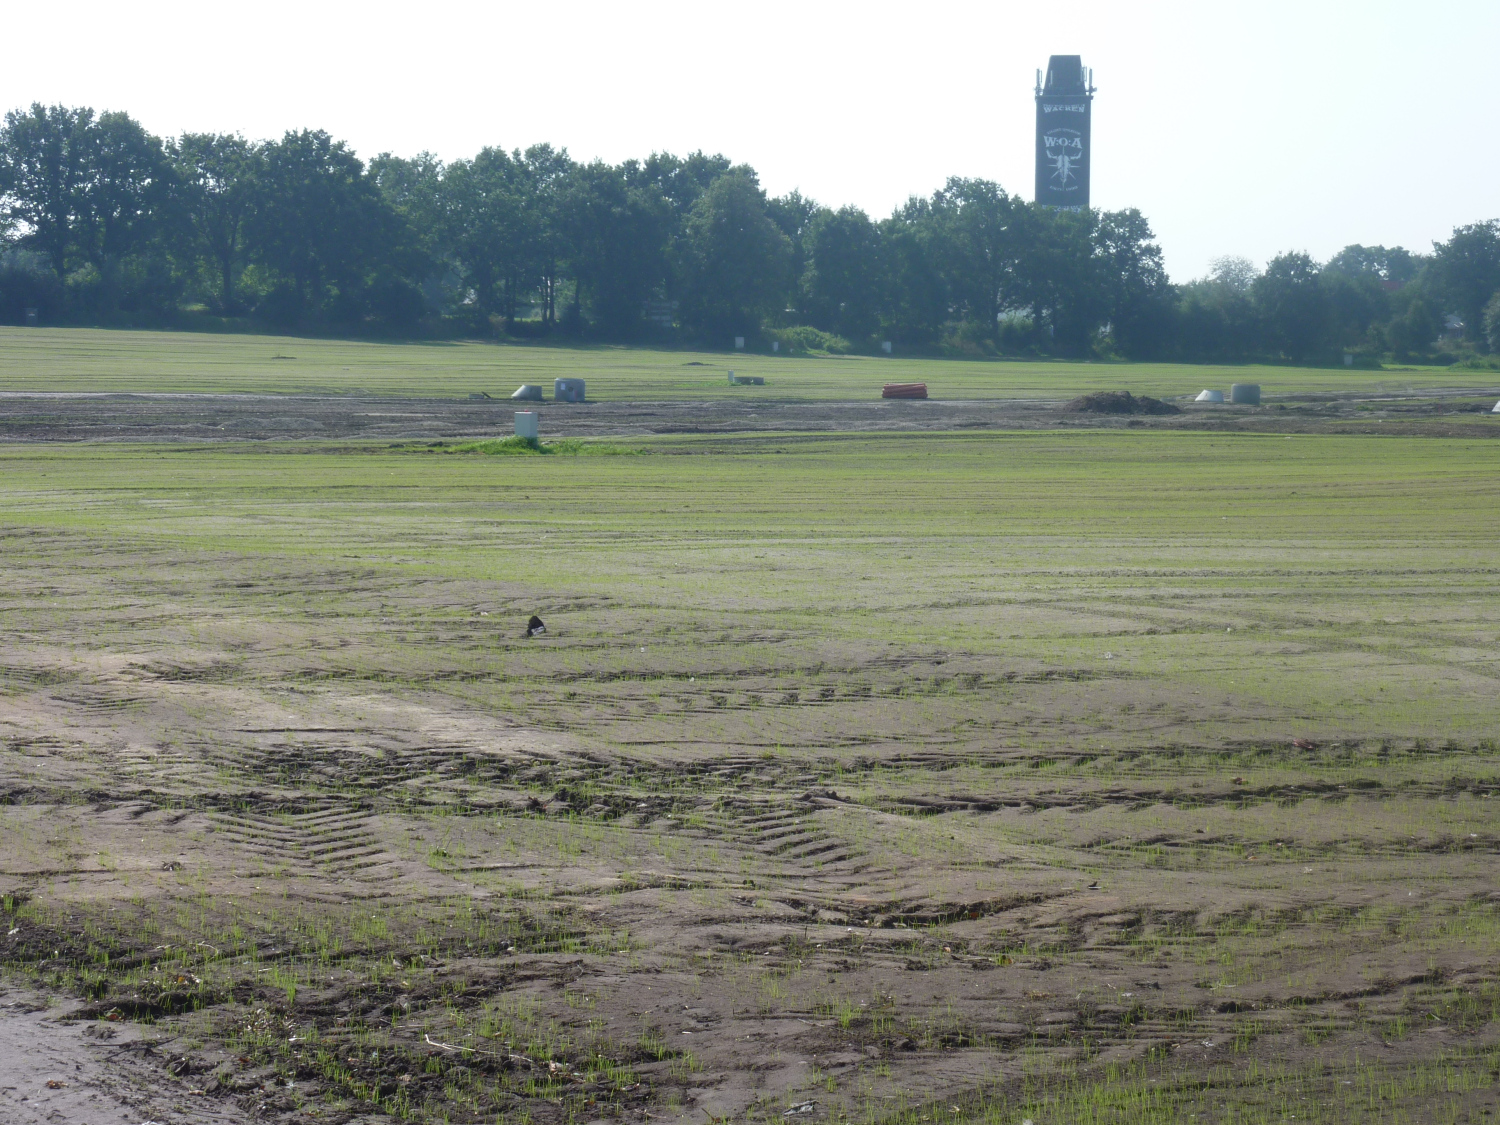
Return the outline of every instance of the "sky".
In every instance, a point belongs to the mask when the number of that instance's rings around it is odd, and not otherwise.
[[[985,177],[1028,199],[1032,196],[1035,71],[1053,54],[1080,54],[1096,76],[1092,201],[1097,208],[1139,208],[1152,223],[1175,281],[1203,275],[1218,255],[1242,255],[1262,264],[1277,253],[1301,249],[1323,260],[1354,241],[1427,251],[1457,225],[1500,217],[1500,109],[1492,52],[1500,39],[1500,0],[1286,0],[1104,3],[1087,0],[755,3],[430,1],[417,4],[262,1],[254,5],[80,0],[68,5],[66,25],[13,18],[0,51],[0,110],[40,101],[127,111],[160,136],[207,130],[267,139],[300,127],[325,129],[367,158],[384,151],[462,159],[491,144],[515,149],[546,141],[585,161],[704,149],[755,167],[771,195],[796,189],[830,206],[854,204],[881,218],[911,195],[928,195],[950,176]]]

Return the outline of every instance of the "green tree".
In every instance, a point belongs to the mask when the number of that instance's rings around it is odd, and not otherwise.
[[[350,323],[360,315],[364,286],[372,271],[391,261],[397,227],[395,215],[358,158],[341,142],[334,141],[326,132],[302,130],[261,146],[261,172],[250,226],[254,256],[269,270],[286,281],[265,312],[278,320],[294,323],[311,313],[324,315],[337,322]]]
[[[644,303],[666,283],[666,242],[672,223],[671,205],[652,178],[645,176],[635,161],[616,167],[598,161],[574,168],[558,197],[561,236],[569,249],[576,286],[576,307],[581,311],[585,294],[596,329],[605,337],[628,340],[639,334]]]
[[[448,228],[447,237],[474,303],[485,314],[501,312],[508,318],[514,315],[516,283],[522,274],[530,240],[525,173],[519,154],[513,155],[500,148],[487,147],[470,160],[451,163],[442,181],[443,211]]]
[[[214,277],[216,302],[220,312],[229,315],[239,311],[237,288],[246,260],[245,238],[255,197],[259,154],[249,142],[239,135],[187,133],[170,145],[168,154],[175,167],[175,189],[182,226],[178,229],[192,256],[207,263]]]
[[[1449,311],[1455,312],[1463,321],[1465,337],[1477,344],[1483,337],[1483,311],[1487,302],[1500,287],[1500,218],[1456,228],[1448,242],[1434,244],[1431,272],[1434,290]]]
[[[946,243],[943,225],[936,216],[931,201],[913,196],[881,224],[882,274],[886,286],[882,304],[882,325],[892,340],[909,344],[929,344],[937,340],[948,317],[950,302],[948,278],[943,269]]]
[[[736,335],[751,335],[774,313],[787,292],[792,251],[790,242],[768,215],[765,196],[753,176],[739,170],[719,176],[691,207],[675,254],[682,293],[681,316],[684,324],[704,339],[724,343]]]
[[[792,248],[792,256],[789,273],[792,280],[792,286],[787,295],[783,313],[804,320],[800,282],[806,271],[809,253],[806,242],[808,228],[814,217],[825,209],[795,190],[786,195],[767,199],[767,214],[787,238]]]
[[[1500,290],[1497,290],[1486,305],[1484,312],[1484,324],[1486,345],[1491,354],[1500,355]]]
[[[419,271],[436,270],[449,255],[445,235],[443,180],[445,169],[443,162],[431,153],[423,152],[412,158],[397,157],[386,151],[369,162],[368,174],[386,202],[403,221],[404,244],[401,248],[409,268]]]
[[[641,177],[654,183],[670,204],[680,225],[696,202],[713,183],[731,170],[731,162],[721,154],[710,156],[698,151],[683,159],[668,153],[652,153],[641,165]],[[754,171],[742,166],[739,171],[754,177]]]
[[[1176,293],[1167,276],[1160,248],[1154,243],[1154,234],[1144,216],[1135,208],[1119,211],[1098,213],[1094,229],[1092,259],[1101,270],[1106,291],[1107,314],[1116,346],[1130,358],[1162,358],[1171,350]]]
[[[1352,244],[1347,246],[1327,262],[1323,269],[1323,273],[1336,273],[1356,278],[1372,278],[1397,288],[1415,280],[1423,262],[1421,258],[1400,247],[1370,246]]]
[[[1020,200],[1009,196],[999,185],[988,180],[953,178],[932,198],[932,218],[940,227],[949,291],[964,317],[981,325],[986,337],[995,338],[1001,312],[1026,303],[1028,286],[1022,276],[1026,205]]]
[[[0,135],[0,205],[7,220],[23,229],[21,243],[46,255],[49,266],[60,279],[68,272],[71,252],[82,236],[85,187],[90,173],[93,109],[32,104],[28,111],[14,110],[7,113]]]
[[[1411,285],[1397,295],[1395,314],[1385,327],[1386,341],[1397,358],[1405,362],[1429,354],[1443,330],[1443,320],[1421,287]]]
[[[861,209],[848,205],[836,212],[823,209],[808,222],[804,236],[808,256],[802,278],[803,305],[811,325],[858,342],[871,336],[879,324],[883,294],[883,256],[879,229]]]
[[[1110,313],[1111,283],[1107,263],[1098,255],[1099,213],[1022,205],[1018,210],[1017,234],[1018,286],[1014,303],[1030,305],[1039,325],[1048,332],[1054,350],[1067,354],[1086,354],[1093,346],[1095,333],[1107,322]]]
[[[555,150],[549,144],[529,147],[523,155],[525,207],[529,220],[526,226],[527,240],[524,250],[528,274],[535,279],[544,326],[549,328],[557,321],[557,299],[561,261],[567,251],[560,218],[561,198],[575,165],[565,150]]]
[[[1265,326],[1268,343],[1282,355],[1294,361],[1307,361],[1328,346],[1329,308],[1327,292],[1320,282],[1318,266],[1308,254],[1294,252],[1280,255],[1273,259],[1252,287],[1255,304]]]
[[[102,272],[143,246],[153,235],[171,193],[172,172],[162,142],[125,113],[112,112],[101,115],[85,133],[87,161],[80,208],[84,253]]]

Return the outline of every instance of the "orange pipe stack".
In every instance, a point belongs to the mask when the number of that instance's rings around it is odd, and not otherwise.
[[[928,395],[926,383],[892,383],[884,385],[882,392],[882,399],[926,399]]]

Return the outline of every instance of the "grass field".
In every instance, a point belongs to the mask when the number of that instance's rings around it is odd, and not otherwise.
[[[1259,382],[1267,395],[1349,392],[1406,394],[1443,389],[1500,394],[1500,375],[1494,372],[1421,369],[1380,372],[1278,367],[1221,367],[1168,364],[1098,364],[1018,360],[972,361],[888,357],[798,358],[624,348],[502,345],[469,342],[396,344],[295,338],[104,330],[0,328],[0,391],[379,394],[428,396],[507,395],[523,382],[549,384],[559,376],[585,377],[590,397],[601,401],[706,399],[726,396],[725,369],[766,377],[765,387],[735,390],[734,396],[813,400],[871,397],[884,382],[927,381],[935,398],[1068,398],[1091,391],[1123,389],[1157,396],[1191,395],[1206,387],[1226,389],[1231,382]]]
[[[1500,1109],[1500,757],[1495,698],[1500,672],[1500,444],[1487,437],[1121,429],[1002,432],[693,434],[564,442],[554,456],[489,456],[483,443],[347,440],[0,444],[0,982],[69,1003],[91,1037],[146,1033],[134,1110],[154,1121],[421,1122],[858,1122],[862,1125],[1491,1121]],[[461,395],[581,372],[599,399],[726,397],[722,355],[0,329],[0,390]],[[889,378],[923,378],[942,396],[1061,396],[1106,386],[1163,395],[1249,379],[1286,395],[1481,392],[1485,373],[1210,370],[1188,367],[734,358],[781,397],[854,399]],[[0,1117],[31,1112],[0,1084]]]
[[[740,665],[817,665],[823,645],[914,647],[1083,672],[1185,708],[1192,690],[1235,702],[1232,719],[1204,711],[1179,736],[1485,737],[1494,714],[1495,570],[1500,513],[1490,501],[1500,462],[1494,443],[1349,437],[1092,434],[879,438],[836,435],[636,442],[642,456],[502,458],[381,449],[326,454],[289,447],[146,450],[53,447],[0,451],[8,523],[45,528],[90,547],[119,538],[140,550],[189,552],[350,574],[368,569],[438,581],[497,583],[544,606],[584,599],[601,607],[567,629],[608,634],[672,638],[668,651],[600,653],[590,670],[668,678]],[[277,602],[331,613],[364,596],[359,580],[332,578],[314,592],[298,582],[272,592]],[[442,663],[454,654],[421,646],[402,660]],[[51,625],[90,607],[59,602]],[[486,646],[466,656],[485,664],[499,656]],[[733,638],[723,646],[701,642],[722,628]],[[394,655],[378,647],[367,655],[384,668]],[[1161,738],[1158,716],[1137,737]],[[747,652],[746,633],[771,637]],[[469,622],[469,606],[442,609]],[[973,701],[954,696],[955,719]],[[82,560],[56,569],[61,582]]]

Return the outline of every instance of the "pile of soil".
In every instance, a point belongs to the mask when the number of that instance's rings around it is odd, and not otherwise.
[[[1098,392],[1082,396],[1067,403],[1060,409],[1064,412],[1079,413],[1170,415],[1183,413],[1178,406],[1147,396],[1136,397],[1128,392]]]

